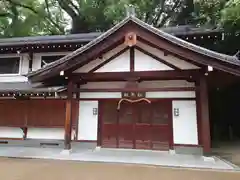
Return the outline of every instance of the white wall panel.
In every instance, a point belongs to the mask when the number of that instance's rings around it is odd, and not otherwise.
[[[74,73],[84,73],[88,72],[92,69],[97,66],[111,57],[115,54],[119,52],[120,51],[125,48],[125,45],[121,44],[123,45],[120,45],[112,50],[104,54],[103,54],[101,59],[99,58],[96,59],[89,62],[89,63],[74,71]]]
[[[161,71],[166,70],[173,70],[172,68],[162,63],[147,55],[143,53],[138,50],[135,49],[135,53],[134,66],[134,71],[152,71],[157,70]]]
[[[27,138],[32,139],[50,139],[63,140],[64,138],[64,128],[28,128],[27,134]]]
[[[195,91],[164,91],[160,92],[146,92],[146,97],[149,98],[195,98]]]
[[[23,138],[24,134],[21,128],[13,127],[0,127],[0,138]]]
[[[185,144],[198,145],[198,135],[197,122],[196,105],[196,101],[192,100],[188,101],[190,100],[176,100],[172,102],[172,106],[173,110],[172,109],[173,115],[173,130],[174,144]],[[178,108],[179,110],[179,116],[174,116],[174,108]]]
[[[80,98],[84,99],[89,98],[100,98],[98,99],[107,98],[121,98],[121,92],[81,92],[80,94]]]
[[[127,51],[122,54],[118,56],[114,59],[109,62],[105,65],[94,72],[129,72],[130,70],[130,55],[129,50]]]
[[[98,115],[96,114],[95,116],[93,113],[93,108],[98,108],[98,101],[80,101],[79,104],[79,110],[78,129],[78,140],[87,140],[96,141],[97,139],[98,120]]]
[[[195,64],[192,64],[181,59],[171,55],[164,55],[164,52],[150,46],[140,42],[138,42],[137,45],[143,49],[164,60],[167,61],[167,62],[172,64],[181,69],[199,69],[199,67],[194,65]]]

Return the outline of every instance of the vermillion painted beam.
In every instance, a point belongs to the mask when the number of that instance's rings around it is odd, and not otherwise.
[[[72,74],[72,75],[71,79],[76,82],[81,81],[109,81],[114,80],[112,81],[125,80],[137,78],[140,80],[157,80],[184,79],[193,79],[199,76],[201,72],[198,70],[182,70],[180,71],[156,71],[128,72],[114,72],[94,73],[78,73]]]
[[[199,83],[199,87],[200,99],[199,98],[200,104],[200,108],[201,114],[200,112],[201,122],[201,131],[202,131],[201,135],[202,135],[201,139],[203,147],[203,149],[205,153],[209,153],[211,150],[211,143],[210,130],[209,113],[208,95],[207,81],[206,76],[202,76],[200,79]]]
[[[65,129],[64,144],[64,148],[68,150],[71,149],[71,139],[72,123],[72,101],[73,91],[72,93],[73,87],[73,82],[71,81],[68,82],[67,91],[67,95],[66,106],[65,123]]]

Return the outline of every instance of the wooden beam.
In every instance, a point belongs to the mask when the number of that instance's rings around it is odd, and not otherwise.
[[[67,95],[66,106],[65,123],[65,129],[64,144],[64,148],[68,150],[71,149],[71,139],[72,123],[72,101],[73,91],[72,93],[73,87],[73,82],[71,81],[68,82],[67,91]]]
[[[203,149],[205,153],[209,153],[211,150],[211,144],[210,129],[209,114],[208,95],[207,78],[206,76],[201,76],[199,82],[199,90],[200,96],[199,101],[200,107],[201,127],[201,135],[202,135],[201,139],[203,147]]]
[[[149,52],[148,52],[145,50],[137,46],[135,48],[146,55],[149,56],[158,61],[161,63],[162,63],[172,68],[173,69],[178,70],[182,70],[180,68],[170,63],[169,63],[166,61],[156,56]]]
[[[171,71],[149,71],[129,72],[113,72],[93,73],[73,73],[71,79],[75,81],[75,82],[80,81],[109,81],[113,80],[114,81],[132,79],[138,78],[140,80],[168,80],[172,79],[176,80],[181,79],[193,79],[199,76],[201,72],[198,70],[187,70],[175,71],[169,70]]]
[[[134,47],[130,47],[130,72],[134,72],[134,68],[135,69],[134,67],[135,57]]]
[[[130,48],[127,47],[123,49],[118,52],[106,60],[95,67],[89,71],[89,73],[93,73],[94,72],[108,63],[112,60],[114,59],[125,52]]]
[[[72,91],[77,93],[81,92],[158,92],[175,91],[195,91],[195,87],[174,87],[152,88],[116,88],[110,89],[106,87],[106,88],[93,89],[89,89],[77,88]]]

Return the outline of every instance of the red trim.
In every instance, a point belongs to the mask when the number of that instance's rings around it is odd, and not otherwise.
[[[134,65],[135,57],[135,53],[134,50],[135,52],[134,47],[130,47],[130,72],[134,72],[134,68],[135,70]]]
[[[171,71],[168,70],[164,71],[147,71],[127,72],[108,72],[88,73],[76,73],[72,74],[72,80],[76,82],[83,81],[91,82],[92,81],[114,81],[130,79],[150,80],[169,80],[174,79],[172,80],[184,79],[184,80],[192,78],[193,79],[199,77],[202,73],[199,69],[191,70]]]
[[[86,101],[99,100],[97,101],[106,100],[119,100],[122,98],[84,98],[86,99],[83,98],[78,99],[81,101]],[[153,100],[196,100],[196,98],[148,98],[146,99]]]
[[[201,130],[202,132],[201,125],[201,111],[200,98],[200,94],[199,90],[200,92],[199,86],[199,82],[196,83],[196,87],[197,87],[195,92],[196,94],[196,106],[197,120],[197,124],[198,140],[198,144],[202,145],[202,134]]]
[[[78,109],[76,111],[77,115],[76,113],[77,121],[76,119],[76,124],[75,128],[76,134],[75,140],[77,140],[79,132],[78,133],[79,129],[78,126],[79,122],[80,108],[80,104],[78,100],[77,104],[78,102],[78,107],[77,105]],[[77,93],[79,97],[79,95],[81,93]],[[72,127],[73,129],[73,126]]]
[[[170,133],[169,142],[169,148],[172,149],[173,149],[174,140],[173,129],[173,121],[172,108],[173,110],[172,105],[173,100],[171,100],[171,107],[170,105],[171,108],[169,109],[170,113],[169,111],[170,118],[169,127],[169,135]]]
[[[202,76],[200,79],[199,90],[200,88],[200,97],[201,121],[201,126],[202,136],[201,138],[203,147],[205,152],[207,153],[211,151],[211,146],[210,129],[209,114],[208,97],[207,79],[207,77],[206,76]]]
[[[201,145],[187,144],[174,144],[174,146],[180,147],[178,146],[185,147],[203,147]]]
[[[101,102],[102,101],[98,100],[98,120],[97,135],[97,146],[101,146],[102,144],[102,109]]]
[[[166,91],[195,91],[195,87],[170,87],[164,88],[164,87],[162,88],[116,88],[110,89],[106,88],[98,89],[74,89],[74,92],[152,92],[161,91],[159,92]]]
[[[64,138],[64,148],[67,149],[71,149],[71,143],[72,121],[72,115],[73,93],[73,82],[71,81],[68,82],[67,91],[67,97],[66,104],[65,109],[66,107],[65,116],[65,123],[64,127],[65,131]]]
[[[80,142],[93,143],[97,143],[97,140],[74,140],[71,142]]]

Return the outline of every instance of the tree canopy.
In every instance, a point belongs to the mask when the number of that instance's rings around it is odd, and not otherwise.
[[[230,31],[238,31],[240,27],[240,0],[20,0],[0,0],[0,36],[5,37],[53,34],[79,33],[86,32],[105,31],[124,18],[126,15],[125,9],[126,5],[132,4],[135,8],[136,16],[146,22],[158,28],[171,25],[182,25],[186,24],[205,25],[209,25],[219,27],[223,27]]]

